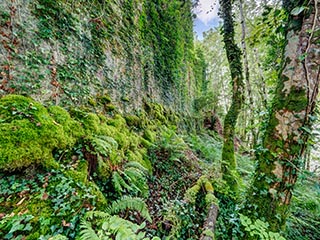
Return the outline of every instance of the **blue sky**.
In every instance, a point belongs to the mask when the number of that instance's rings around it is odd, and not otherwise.
[[[216,0],[201,0],[199,1],[199,5],[194,11],[194,12],[197,16],[197,17],[194,22],[194,31],[195,31],[197,35],[199,40],[203,40],[202,34],[204,31],[208,31],[211,28],[213,28],[218,25],[219,21],[218,14],[218,4]]]

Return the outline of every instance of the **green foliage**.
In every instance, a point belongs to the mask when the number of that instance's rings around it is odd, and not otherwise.
[[[119,200],[113,201],[111,205],[107,208],[107,212],[112,215],[117,214],[123,211],[130,210],[136,211],[140,213],[140,215],[148,221],[151,222],[151,218],[149,213],[148,210],[147,206],[141,198],[136,198],[125,196],[124,196]]]
[[[52,151],[55,149],[64,149],[73,145],[78,137],[83,134],[82,130],[77,122],[71,119],[68,113],[63,109],[56,107],[51,109],[52,112],[48,111],[45,107],[31,99],[26,97],[15,95],[9,95],[0,99],[0,117],[1,121],[0,130],[0,142],[1,146],[0,153],[0,169],[11,171],[27,167],[33,164],[40,164],[43,166],[51,166],[56,165],[53,161]]]
[[[1,173],[0,184],[1,184],[0,193],[0,212],[6,213],[1,222],[0,238],[4,240],[6,235],[10,236],[14,235],[16,237],[19,235],[29,237],[26,239],[39,239],[37,238],[47,239],[58,234],[61,234],[69,238],[74,238],[79,230],[80,219],[88,210],[97,206],[105,204],[105,200],[92,185],[86,185],[74,179],[60,171],[54,170],[44,173],[25,173],[21,175],[13,174],[9,176]],[[7,238],[12,240],[12,237]]]
[[[176,201],[169,202],[165,212],[163,221],[165,226],[170,224],[171,225],[169,233],[166,234],[169,239],[181,239],[192,240],[196,236],[201,236],[201,224],[203,224],[206,215],[206,211],[198,206],[193,205],[182,201],[174,200]]]
[[[30,221],[35,217],[29,214],[22,214],[24,215],[20,215],[6,216],[0,220],[0,236],[2,235],[3,239],[22,239],[25,234],[28,234],[32,229],[33,228],[30,222]],[[4,233],[7,232],[7,234],[3,235],[1,234]]]
[[[184,198],[189,202],[193,204],[195,204],[200,191],[204,191],[205,195],[205,203],[207,207],[210,207],[211,204],[215,204],[218,205],[218,201],[214,194],[213,195],[214,190],[212,185],[208,178],[205,176],[201,176],[198,180],[196,184],[192,187],[187,190]]]
[[[314,240],[318,239],[320,235],[319,227],[320,219],[320,186],[317,180],[317,176],[310,173],[306,172],[302,173],[294,191],[290,210],[290,214],[288,218],[286,230],[286,239],[307,240]]]
[[[80,240],[103,239],[113,239],[124,240],[128,239],[137,240],[147,240],[150,238],[145,238],[145,234],[142,230],[145,226],[145,222],[139,225],[132,222],[124,219],[117,216],[113,216],[103,212],[93,211],[88,212],[84,220],[82,221],[81,225]],[[158,239],[157,237],[152,239]]]
[[[129,162],[128,164],[124,165],[124,169],[123,170],[119,169],[118,170],[113,172],[112,175],[112,180],[115,191],[121,195],[124,194],[129,193],[133,195],[145,197],[149,196],[148,195],[148,188],[146,176],[147,176],[147,169],[145,169],[142,165],[137,162],[131,163]]]
[[[8,2],[0,2],[0,18],[1,28],[5,28],[4,40],[1,44],[2,50],[0,60],[2,66],[10,66],[10,71],[5,70],[10,76],[10,90],[18,94],[32,94],[42,101],[60,103],[68,106],[88,103],[96,109],[102,109],[107,112],[112,112],[116,106],[107,101],[92,101],[92,95],[105,96],[104,90],[108,89],[114,98],[123,104],[122,108],[141,105],[141,97],[136,98],[138,91],[143,91],[142,96],[159,97],[167,103],[177,108],[187,108],[196,92],[196,84],[195,77],[190,78],[203,62],[194,60],[193,43],[192,1],[145,0],[125,1],[119,2],[115,0],[89,2],[56,0],[32,0],[22,5]],[[188,89],[187,80],[193,85],[192,89]],[[10,16],[11,7],[15,8],[19,14],[14,11]],[[7,59],[10,59],[10,65],[7,65]],[[10,48],[5,47],[9,42]],[[11,67],[16,70],[11,72]],[[172,104],[174,99],[177,104]]]
[[[95,149],[93,150],[92,150],[88,148],[87,150],[92,152],[93,153],[99,154],[105,157],[106,157],[110,156],[112,152],[118,149],[118,144],[112,137],[101,135],[97,135],[99,136],[93,136],[87,140],[91,143],[91,146]]]
[[[241,214],[239,214],[241,223],[244,227],[244,230],[252,237],[257,236],[262,240],[285,240],[284,236],[283,238],[279,233],[268,231],[268,223],[264,222],[259,219],[258,219],[253,222],[252,221],[250,218]]]

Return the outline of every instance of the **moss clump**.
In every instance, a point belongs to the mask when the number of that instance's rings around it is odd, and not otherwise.
[[[117,109],[116,108],[114,105],[110,104],[106,104],[105,106],[104,104],[104,108],[106,112],[111,112]]]
[[[95,99],[91,97],[88,99],[88,104],[94,107],[98,106],[97,105],[97,103]]]
[[[185,194],[185,199],[189,202],[193,204],[197,203],[196,202],[197,196],[200,194],[201,190],[205,190],[205,201],[207,206],[211,206],[209,205],[214,204],[218,205],[218,201],[214,194],[213,195],[214,190],[212,185],[208,178],[205,176],[201,176],[198,180],[196,184],[192,187],[187,190]]]
[[[99,96],[98,95],[97,100],[99,104],[104,105],[110,104],[112,100],[110,96],[107,94],[103,94],[105,95]]]
[[[156,133],[150,130],[151,129],[146,129],[143,134],[143,138],[152,143],[153,142],[155,142],[156,137]]]
[[[79,182],[86,183],[88,178],[88,162],[84,160],[80,160],[77,164],[77,165],[75,170],[68,170],[64,173],[69,177],[72,178],[75,182]]]
[[[160,121],[162,123],[166,124],[167,122],[167,120],[165,116],[165,112],[164,107],[160,104],[156,103],[152,103],[148,102],[149,103],[145,103],[144,108],[148,115],[156,120]]]
[[[139,117],[138,117],[135,115],[128,115],[124,117],[128,126],[130,126],[139,127],[140,125],[140,121]]]
[[[48,108],[49,113],[55,121],[57,123],[61,125],[62,126],[65,133],[70,139],[68,139],[70,143],[74,144],[76,139],[82,136],[84,136],[84,131],[82,128],[80,123],[72,119],[67,111],[62,108],[58,106],[52,106]]]
[[[82,134],[81,128],[77,128],[78,124],[69,117],[67,112],[59,108],[52,108],[52,116],[45,107],[31,99],[23,96],[13,95],[9,95],[0,99],[0,117],[1,121],[0,130],[0,169],[7,171],[12,171],[30,166],[32,164],[40,164],[44,166],[51,166],[53,163],[53,158],[52,151],[55,149],[63,149],[74,144],[78,136]],[[58,117],[57,111],[63,116]]]
[[[108,125],[114,126],[115,127],[119,129],[121,128],[125,128],[127,127],[126,122],[126,121],[121,115],[117,114],[113,117],[115,118],[110,119],[107,121]]]

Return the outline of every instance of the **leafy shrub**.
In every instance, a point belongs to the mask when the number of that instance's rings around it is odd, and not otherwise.
[[[264,222],[259,219],[258,219],[253,222],[252,221],[250,218],[241,214],[239,214],[241,223],[244,227],[244,229],[251,237],[256,236],[257,236],[262,240],[285,240],[284,236],[283,238],[279,233],[268,231],[268,223]]]

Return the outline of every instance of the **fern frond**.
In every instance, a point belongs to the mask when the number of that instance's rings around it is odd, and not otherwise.
[[[96,233],[92,228],[91,224],[88,222],[84,220],[81,222],[80,229],[81,227],[80,236],[80,240],[100,240],[100,239]]]
[[[116,141],[111,137],[99,135],[95,135],[97,136],[92,137],[90,141],[96,152],[100,154],[101,155],[106,156],[110,155],[110,153],[118,148],[118,145]]]
[[[93,220],[95,218],[103,219],[107,219],[111,217],[110,216],[108,213],[100,211],[88,211],[85,215],[85,219]]]
[[[124,196],[119,200],[112,202],[112,204],[107,210],[108,213],[111,214],[117,214],[128,209],[136,211],[138,211],[141,215],[143,217],[148,221],[150,222],[152,221],[146,204],[141,198],[126,196]]]
[[[139,170],[135,168],[127,168],[124,170],[124,174],[127,179],[128,179],[129,183],[132,187],[134,189],[138,192],[140,192],[143,197],[147,197],[148,195],[148,188],[147,181],[143,173]]]
[[[115,189],[118,193],[121,193],[125,191],[126,190],[131,191],[132,189],[132,187],[128,185],[120,174],[116,171],[115,170],[112,174],[112,179],[113,185]]]
[[[129,162],[125,164],[125,168],[131,168],[129,167],[137,169],[144,173],[146,175],[148,174],[148,170],[138,162],[134,161],[130,161],[132,162]]]

